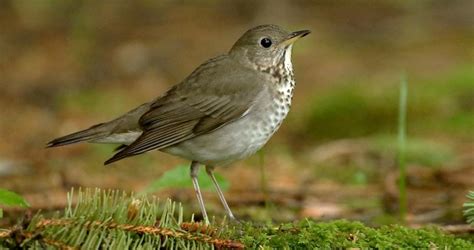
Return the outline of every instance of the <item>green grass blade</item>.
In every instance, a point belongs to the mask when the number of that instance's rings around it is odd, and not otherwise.
[[[400,217],[404,222],[407,212],[407,202],[406,179],[406,124],[407,108],[408,84],[405,76],[402,76],[400,87],[399,103],[398,126],[398,157],[399,179],[399,209]]]

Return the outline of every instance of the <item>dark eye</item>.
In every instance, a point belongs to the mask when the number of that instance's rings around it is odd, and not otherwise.
[[[268,38],[262,38],[260,42],[261,46],[265,47],[263,48],[268,48],[272,45],[272,41]]]

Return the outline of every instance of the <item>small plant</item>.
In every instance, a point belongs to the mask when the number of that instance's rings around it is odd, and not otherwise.
[[[463,208],[464,206],[464,215],[466,218],[468,223],[474,226],[474,191],[469,191],[467,197],[469,200],[468,202],[464,203]]]
[[[0,247],[15,248],[27,248],[40,249],[53,247],[63,249],[77,248],[86,249],[154,249],[162,248],[171,249],[199,249],[215,247],[220,248],[241,248],[242,244],[220,238],[220,232],[200,223],[183,221],[183,211],[181,205],[169,200],[160,204],[156,198],[150,199],[136,195],[129,195],[124,192],[112,190],[106,191],[88,189],[84,191],[80,190],[75,198],[72,191],[68,196],[68,205],[62,215],[58,214],[52,218],[46,218],[41,215],[34,216],[31,220],[22,222],[22,226],[17,226],[11,229],[0,231]]]
[[[0,206],[14,206],[25,207],[29,207],[29,205],[27,201],[21,196],[11,191],[4,189],[0,188]],[[4,217],[3,216],[3,211],[1,207],[0,208],[0,218]]]

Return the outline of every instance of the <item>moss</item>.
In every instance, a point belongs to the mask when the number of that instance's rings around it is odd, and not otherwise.
[[[368,227],[359,222],[352,222],[344,220],[338,220],[330,222],[317,222],[307,219],[298,222],[283,224],[277,226],[269,225],[257,227],[251,224],[247,224],[243,226],[244,235],[239,237],[237,232],[233,239],[237,238],[249,248],[258,248],[268,249],[273,248],[280,249],[284,248],[295,249],[311,249],[320,248],[325,249],[360,248],[365,249],[369,248],[390,249],[394,248],[413,249],[423,248],[440,249],[474,249],[474,243],[471,241],[454,237],[455,236],[445,234],[437,228],[412,229],[397,225],[385,226],[377,229]]]

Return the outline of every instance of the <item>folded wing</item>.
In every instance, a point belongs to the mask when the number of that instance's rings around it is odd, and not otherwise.
[[[258,76],[252,75],[236,78],[228,77],[225,71],[226,63],[216,66],[216,59],[198,67],[185,81],[170,90],[162,97],[158,99],[151,105],[150,110],[143,115],[139,121],[141,127],[144,132],[137,140],[114,155],[111,159],[107,160],[106,165],[124,158],[140,154],[152,150],[161,149],[172,146],[189,139],[207,133],[238,119],[247,114],[257,100],[260,90],[265,87],[258,84]],[[229,68],[235,71],[244,70],[234,66]],[[216,67],[225,67],[216,71]],[[226,57],[220,60],[228,60]],[[208,77],[205,75],[213,75]]]

